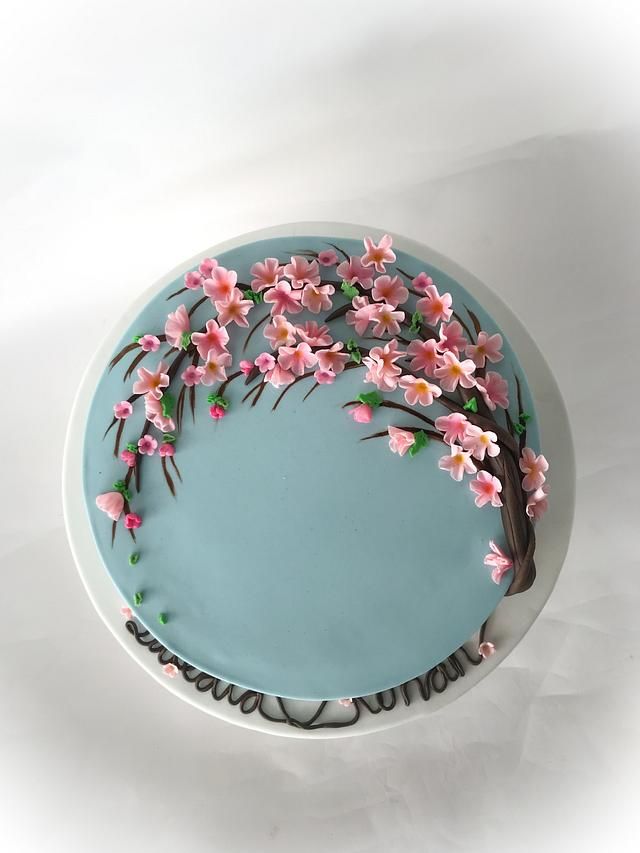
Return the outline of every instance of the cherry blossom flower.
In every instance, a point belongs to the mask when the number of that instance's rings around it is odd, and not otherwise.
[[[128,401],[122,401],[115,404],[113,408],[115,418],[123,420],[127,418],[132,414],[133,410],[132,404]]]
[[[415,433],[392,426],[388,426],[389,442],[389,447],[392,452],[404,456],[409,449],[415,442]]]
[[[221,326],[227,326],[232,322],[241,327],[248,327],[249,323],[246,316],[253,307],[253,301],[243,299],[243,294],[241,290],[235,288],[229,298],[223,301],[216,301],[215,306],[218,313],[218,321]]]
[[[373,321],[374,317],[380,306],[371,304],[367,296],[359,296],[353,298],[352,305],[355,310],[349,310],[346,314],[346,323],[355,327],[356,334],[360,336],[364,335],[370,323]]]
[[[495,653],[496,649],[494,644],[490,642],[482,642],[478,647],[478,654],[484,659],[485,659],[491,656]]]
[[[469,423],[466,428],[466,432],[462,439],[462,444],[465,449],[471,451],[473,457],[479,461],[484,461],[486,455],[494,457],[500,454],[500,448],[497,442],[497,436],[495,432],[491,431],[483,431],[481,427]]]
[[[409,292],[399,276],[382,275],[375,279],[372,294],[373,301],[384,301],[389,305],[394,308],[408,300],[409,296]]]
[[[265,303],[272,304],[271,313],[274,316],[286,313],[298,313],[303,310],[300,303],[301,295],[300,290],[293,290],[290,284],[285,281],[280,281],[276,286],[266,291],[264,297]]]
[[[237,283],[237,272],[225,268],[217,265],[211,272],[211,278],[206,279],[203,283],[203,288],[205,295],[209,297],[214,304],[217,301],[224,301],[230,297]]]
[[[164,443],[159,446],[158,452],[161,457],[173,457],[175,454],[175,449],[172,443]]]
[[[478,368],[484,368],[486,360],[494,363],[501,361],[504,357],[500,350],[503,344],[503,340],[501,334],[496,334],[489,336],[483,330],[478,333],[476,344],[467,344],[465,352],[474,362]]]
[[[450,293],[439,294],[437,287],[431,282],[426,284],[424,290],[425,296],[418,301],[416,307],[429,325],[435,326],[440,322],[444,321],[448,322],[452,315],[452,298]]]
[[[330,310],[332,306],[331,295],[335,294],[335,289],[333,285],[329,284],[323,285],[318,285],[306,284],[303,289],[301,303],[305,307],[314,314]]]
[[[134,467],[136,463],[136,453],[125,448],[120,455],[120,459],[126,463],[128,467]]]
[[[160,341],[156,335],[146,334],[139,338],[138,343],[141,348],[144,352],[154,352],[158,350],[160,346]]]
[[[164,415],[161,401],[158,400],[150,395],[146,395],[144,399],[145,409],[145,417],[158,429],[164,432],[172,432],[175,428],[175,424],[172,418]]]
[[[372,306],[372,318],[376,324],[373,329],[373,335],[379,337],[385,334],[396,335],[400,333],[400,323],[404,320],[405,314],[401,311],[394,311],[390,304],[385,303]]]
[[[463,413],[455,412],[447,416],[443,416],[436,419],[435,424],[436,428],[440,432],[444,433],[444,439],[445,443],[450,444],[458,443],[463,441],[467,431],[469,424],[468,418]]]
[[[476,507],[482,507],[488,503],[495,507],[503,506],[499,494],[502,490],[502,484],[498,478],[491,475],[488,471],[481,470],[476,478],[470,482],[470,489],[476,495],[475,500]]]
[[[329,370],[324,370],[320,369],[315,371],[314,376],[315,379],[318,384],[331,384],[335,381],[336,375],[333,371]]]
[[[276,285],[282,273],[282,267],[276,258],[267,258],[262,262],[258,262],[253,265],[250,270],[251,275],[254,277],[251,282],[251,287],[254,292],[260,292],[265,289],[273,287]]]
[[[442,323],[440,327],[440,336],[436,347],[442,352],[451,351],[457,356],[459,352],[464,350],[468,342],[463,332],[461,324],[456,319],[450,323]]]
[[[130,607],[126,606],[122,606],[120,609],[120,614],[128,620],[129,620],[133,618],[133,612]]]
[[[123,510],[124,506],[124,496],[119,492],[114,491],[97,496],[96,501],[96,505],[99,509],[107,514],[111,520],[118,521]]]
[[[441,365],[434,370],[434,375],[440,380],[442,388],[447,391],[451,392],[455,390],[459,384],[464,388],[471,388],[476,384],[476,380],[473,374],[475,370],[475,365],[472,360],[468,359],[460,362],[453,352],[447,351],[441,356]]]
[[[228,332],[224,326],[220,326],[214,319],[209,319],[206,324],[206,330],[204,333],[198,332],[193,332],[191,338],[192,342],[196,347],[201,358],[206,360],[209,351],[213,349],[219,352],[224,352],[229,341],[229,336]]]
[[[265,338],[270,341],[271,348],[275,350],[284,345],[288,346],[295,343],[295,330],[293,325],[282,315],[276,315],[271,324],[267,325],[263,333]]]
[[[417,371],[421,370],[428,376],[433,377],[436,368],[440,362],[440,357],[437,351],[436,342],[433,338],[426,341],[417,339],[410,342],[406,353],[411,357],[410,366],[412,370]]]
[[[405,400],[410,405],[414,405],[419,404],[423,406],[428,406],[432,404],[435,397],[439,397],[442,393],[440,388],[434,384],[429,383],[426,379],[408,375],[399,378],[398,385],[405,390]]]
[[[451,477],[458,482],[463,479],[464,473],[468,473],[472,474],[477,472],[477,468],[471,459],[471,454],[463,450],[461,446],[452,443],[450,455],[441,457],[438,463],[439,468],[443,470],[449,471]]]
[[[536,455],[535,451],[529,447],[525,447],[520,458],[519,463],[520,469],[525,476],[522,481],[522,487],[525,491],[530,492],[536,491],[542,486],[546,479],[545,474],[549,467],[547,460],[543,455]]]
[[[212,258],[206,258],[201,261],[199,267],[199,271],[205,278],[210,277],[212,272],[215,268],[219,266],[218,261]]]
[[[160,361],[155,370],[151,371],[143,367],[139,368],[137,372],[139,379],[133,385],[133,393],[140,395],[150,395],[158,400],[162,397],[164,388],[168,387],[170,383],[170,378],[166,372],[167,368],[164,362]]]
[[[210,386],[217,382],[225,381],[227,379],[226,368],[232,363],[232,357],[230,353],[226,352],[219,353],[214,349],[209,351],[201,380],[201,385]]]
[[[283,369],[280,364],[276,363],[274,367],[265,374],[265,380],[277,388],[291,384],[295,378],[292,372]]]
[[[433,285],[433,280],[427,273],[423,271],[418,274],[412,281],[413,290],[414,289],[420,293],[425,293],[429,286]]]
[[[147,433],[138,440],[138,449],[140,454],[144,455],[153,456],[158,445],[157,440]]]
[[[201,271],[190,271],[185,274],[184,279],[184,286],[189,289],[192,290],[198,289],[202,284],[204,280],[204,276]]]
[[[406,353],[397,349],[399,343],[394,339],[382,347],[375,347],[370,350],[369,356],[363,357],[363,364],[369,369],[363,381],[375,384],[381,391],[393,391],[397,387],[398,379],[402,372],[401,368],[395,362]]]
[[[318,253],[318,260],[321,266],[329,267],[335,265],[338,261],[338,257],[336,253],[332,248],[328,250],[324,250]]]
[[[307,261],[303,256],[291,256],[291,263],[285,265],[283,272],[286,278],[291,281],[291,287],[295,289],[301,289],[305,284],[320,285],[321,281],[318,264],[317,260]]]
[[[370,290],[373,284],[373,271],[369,268],[363,265],[360,257],[350,256],[348,261],[344,261],[337,267],[336,272],[339,277],[350,284],[360,284],[365,290]]]
[[[548,495],[549,491],[548,486],[545,484],[528,495],[526,510],[527,515],[536,521],[540,519],[548,509]]]
[[[136,513],[128,513],[124,519],[124,524],[125,528],[130,530],[139,528],[142,524],[142,519],[140,515]]]
[[[392,238],[389,234],[384,234],[376,246],[371,237],[364,237],[365,252],[361,259],[364,266],[369,267],[373,265],[376,271],[380,273],[385,273],[385,263],[393,263],[396,259],[396,254],[391,250],[392,242]]]
[[[508,388],[508,384],[498,372],[488,371],[484,377],[479,377],[476,381],[477,386],[490,410],[494,411],[498,405],[505,409],[509,407]]]
[[[319,369],[326,372],[332,372],[337,375],[343,372],[344,368],[350,357],[348,353],[341,352],[344,346],[343,342],[338,341],[329,348],[316,351]]]
[[[318,326],[317,322],[313,321],[308,321],[303,325],[296,326],[295,329],[300,339],[312,346],[328,346],[332,344],[333,340],[329,332],[329,327],[326,325]]]
[[[254,367],[254,362],[247,360],[241,360],[239,363],[239,368],[243,375],[248,376],[252,371]]]
[[[165,334],[168,342],[173,348],[180,349],[182,346],[183,334],[190,334],[190,319],[186,308],[183,303],[175,311],[168,314],[165,326]]]
[[[193,365],[189,365],[181,374],[181,378],[187,387],[191,387],[199,384],[204,374],[204,368]]]
[[[178,674],[179,670],[177,669],[176,665],[172,663],[168,663],[162,667],[163,673],[170,678],[175,678]]]
[[[226,411],[223,407],[217,404],[212,404],[209,409],[209,413],[212,419],[216,420],[220,420],[225,417]]]
[[[504,574],[513,567],[513,563],[511,559],[494,541],[490,541],[489,544],[492,553],[487,554],[484,559],[484,564],[493,567],[491,578],[494,583],[499,584]]]
[[[260,373],[264,374],[273,369],[276,363],[274,356],[267,352],[262,352],[255,360],[255,366],[259,368]]]
[[[281,367],[285,370],[290,370],[294,375],[299,376],[303,375],[306,369],[313,366],[317,363],[318,359],[317,355],[313,353],[309,344],[303,342],[294,347],[281,347],[279,351],[278,360]]]
[[[352,409],[349,413],[353,420],[358,423],[370,423],[373,416],[373,410],[371,406],[363,403]]]

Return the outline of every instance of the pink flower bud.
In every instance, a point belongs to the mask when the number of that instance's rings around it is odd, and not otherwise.
[[[142,523],[142,518],[136,513],[129,513],[125,515],[124,522],[125,528],[130,529],[136,529],[140,527]]]
[[[373,415],[373,410],[371,406],[367,404],[360,404],[349,412],[355,422],[365,424],[371,422]]]
[[[196,289],[201,286],[204,278],[202,272],[196,271],[191,271],[185,274],[184,281],[185,286],[189,289]]]
[[[216,405],[212,405],[209,410],[210,416],[216,420],[224,418],[226,414],[226,410],[222,406]]]
[[[171,457],[175,455],[175,450],[172,444],[168,443],[163,443],[160,447],[158,452],[161,457]]]
[[[254,363],[248,360],[240,360],[239,367],[242,373],[246,376],[252,371],[254,367]]]
[[[478,653],[485,659],[493,655],[496,650],[494,644],[490,642],[485,641],[479,645],[478,649]]]
[[[120,455],[120,459],[126,463],[130,467],[134,467],[136,463],[136,454],[128,449],[124,449]]]

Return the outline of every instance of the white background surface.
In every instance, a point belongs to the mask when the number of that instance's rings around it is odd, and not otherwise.
[[[637,357],[640,184],[639,11],[634,2],[410,2],[236,3],[66,2],[7,2],[0,7],[0,355],[4,366],[0,654],[0,817],[7,851],[111,851],[122,845],[163,853],[167,851],[428,851],[638,850],[639,652],[638,624]],[[425,242],[459,262],[498,292],[525,321],[559,379],[573,421],[578,473],[577,518],[568,562],[547,608],[521,645],[499,670],[441,714],[369,738],[307,744],[270,738],[214,722],[161,689],[117,646],[92,609],[75,572],[62,528],[59,476],[66,416],[87,357],[133,296],[171,267],[210,244],[251,228],[298,219],[369,221]]]

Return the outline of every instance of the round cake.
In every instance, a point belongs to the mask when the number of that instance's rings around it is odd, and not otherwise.
[[[547,463],[541,452],[537,416],[527,379],[504,333],[471,294],[445,272],[395,248],[391,235],[373,233],[358,240],[310,234],[250,241],[201,261],[154,296],[135,317],[103,372],[90,407],[82,452],[85,499],[93,536],[106,570],[122,596],[125,631],[156,654],[167,678],[181,677],[242,707],[294,725],[322,725],[329,706],[328,726],[350,725],[374,700],[439,690],[493,653],[489,619],[504,596],[525,592],[535,580],[535,524],[547,507]],[[287,712],[288,699],[310,703],[304,721]]]

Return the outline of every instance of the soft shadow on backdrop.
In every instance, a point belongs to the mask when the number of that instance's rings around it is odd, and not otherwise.
[[[0,811],[11,851],[110,851],[123,842],[142,850],[239,851],[520,851],[612,848],[630,852],[639,827],[631,796],[637,788],[639,684],[637,490],[632,476],[638,417],[636,360],[640,197],[637,10],[623,2],[508,4],[396,2],[391,9],[356,2],[290,3],[58,3],[32,2],[0,10],[0,67],[8,84],[0,93],[0,348],[4,369],[0,752]],[[460,263],[496,290],[526,323],[557,376],[572,418],[578,469],[577,520],[566,568],[542,617],[505,665],[443,714],[370,738],[322,743],[284,742],[219,724],[159,689],[111,639],[81,589],[63,532],[58,476],[66,417],[86,358],[132,297],[171,267],[214,242],[252,228],[295,219],[364,221],[422,240]]]

